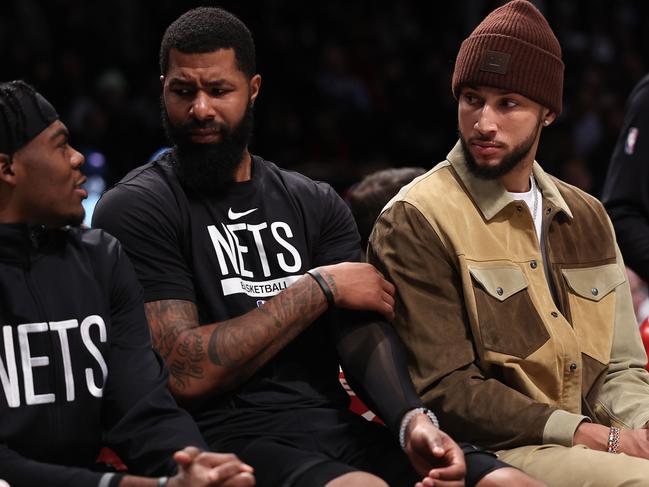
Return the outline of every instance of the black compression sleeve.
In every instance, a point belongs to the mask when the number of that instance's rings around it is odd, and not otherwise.
[[[416,392],[408,372],[406,358],[403,345],[391,325],[381,320],[379,315],[338,312],[342,315],[352,315],[356,324],[339,326],[337,332],[337,346],[340,362],[345,374],[345,378],[354,391],[369,408],[380,417],[394,434],[398,435],[401,418],[407,410],[422,406],[422,402]],[[339,319],[339,323],[349,323],[349,319]]]

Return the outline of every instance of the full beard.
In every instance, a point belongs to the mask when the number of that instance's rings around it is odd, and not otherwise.
[[[479,165],[471,153],[467,142],[458,130],[462,149],[466,162],[468,168],[472,174],[481,179],[488,180],[495,180],[507,174],[522,162],[530,152],[541,128],[540,120],[537,129],[531,133],[529,137],[520,144],[513,148],[511,152],[504,156],[501,162],[495,166]]]
[[[174,170],[181,183],[195,192],[204,195],[213,195],[225,193],[234,180],[235,172],[240,165],[245,151],[250,141],[254,124],[253,107],[250,102],[241,120],[237,125],[232,127],[226,124],[210,121],[203,123],[193,120],[181,126],[175,126],[171,122],[162,102],[162,120],[166,135],[169,141],[174,147],[175,155]],[[194,128],[215,126],[219,129],[222,139],[218,142],[209,144],[193,143],[189,137],[189,132]]]

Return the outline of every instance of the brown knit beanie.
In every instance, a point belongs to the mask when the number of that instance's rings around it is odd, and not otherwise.
[[[457,100],[462,85],[469,84],[486,86],[508,90],[522,95],[550,109],[558,115],[562,109],[562,98],[564,65],[561,59],[561,48],[559,43],[545,18],[533,4],[525,0],[514,0],[491,12],[462,44],[457,57],[452,80],[452,91]]]

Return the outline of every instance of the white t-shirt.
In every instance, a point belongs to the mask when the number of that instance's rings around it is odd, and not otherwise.
[[[523,200],[527,205],[531,213],[534,213],[534,192],[536,192],[537,203],[536,214],[532,215],[535,225],[538,241],[541,242],[542,216],[542,195],[537,185],[532,183],[530,178],[531,189],[527,192],[522,193],[508,192],[511,197],[515,200]]]

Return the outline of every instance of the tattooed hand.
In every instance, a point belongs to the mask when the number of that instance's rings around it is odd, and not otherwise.
[[[332,292],[337,306],[343,308],[375,311],[380,313],[391,322],[394,317],[394,299],[395,287],[389,282],[384,277],[374,266],[364,263],[354,263],[347,262],[338,264],[320,267],[317,269],[326,281]]]

